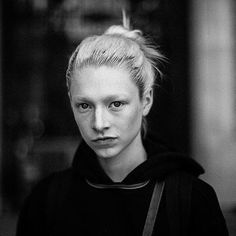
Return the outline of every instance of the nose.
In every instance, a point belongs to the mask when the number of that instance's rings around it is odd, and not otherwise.
[[[110,125],[108,119],[108,114],[101,108],[97,108],[97,110],[96,108],[94,112],[93,129],[97,132],[103,132],[107,129],[108,129]]]

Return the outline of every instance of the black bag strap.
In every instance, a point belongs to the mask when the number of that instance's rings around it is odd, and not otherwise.
[[[144,227],[142,236],[151,236],[153,232],[154,227],[156,218],[160,204],[161,198],[163,193],[164,185],[165,185],[164,182],[156,182],[153,192],[149,207]]]
[[[191,209],[191,202],[192,182],[192,178],[190,174],[184,173],[176,173],[168,177],[166,181],[166,206],[168,221],[170,228],[170,236],[187,236],[189,227],[189,221]]]

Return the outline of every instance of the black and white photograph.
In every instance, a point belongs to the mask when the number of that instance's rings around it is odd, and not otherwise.
[[[1,0],[0,5],[0,236],[212,236],[236,236],[236,25],[236,2],[231,0],[12,0]]]

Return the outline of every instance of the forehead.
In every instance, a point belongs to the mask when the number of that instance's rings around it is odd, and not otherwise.
[[[108,96],[117,96],[121,95],[130,96],[136,96],[138,93],[138,88],[134,82],[131,78],[129,73],[126,69],[118,67],[113,67],[105,66],[97,67],[89,66],[75,72],[72,79],[71,88],[71,95],[74,96],[87,97],[85,98],[97,99]]]

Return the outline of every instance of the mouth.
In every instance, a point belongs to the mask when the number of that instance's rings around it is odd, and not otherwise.
[[[108,136],[106,137],[99,137],[95,139],[92,140],[93,143],[104,145],[109,144],[115,143],[113,142],[118,138],[114,137],[110,137]]]

